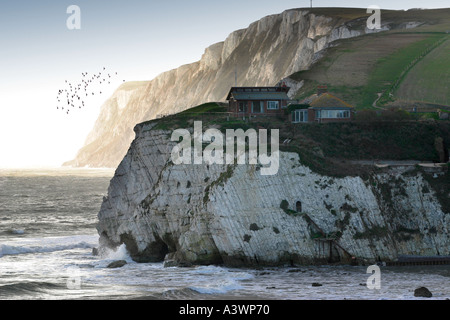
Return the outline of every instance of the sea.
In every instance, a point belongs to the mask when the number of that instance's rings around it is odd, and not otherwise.
[[[372,275],[367,266],[305,266],[269,268],[229,268],[222,266],[195,266],[187,268],[171,267],[165,268],[163,263],[133,263],[124,245],[101,256],[93,256],[93,248],[98,247],[98,235],[96,230],[97,216],[103,199],[107,194],[108,186],[114,172],[107,169],[57,169],[0,170],[0,300],[254,300],[420,300],[428,298],[414,297],[414,290],[419,287],[426,287],[431,291],[435,300],[446,300],[450,298],[450,266],[380,267],[378,287],[374,289]],[[127,265],[117,269],[106,268],[110,263],[117,260],[127,260]]]

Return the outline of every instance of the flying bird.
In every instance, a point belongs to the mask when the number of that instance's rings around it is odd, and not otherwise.
[[[80,81],[70,81],[66,78],[64,81],[67,87],[58,89],[56,98],[57,102],[57,110],[64,110],[68,115],[70,111],[69,107],[81,109],[87,106],[85,99],[90,96],[95,96],[95,93],[103,94],[104,90],[94,91],[93,87],[91,91],[91,86],[96,85],[102,89],[106,84],[110,85],[113,79],[112,75],[118,75],[118,71],[110,72],[105,72],[107,68],[103,66],[101,71],[97,73],[81,72],[81,77]],[[64,108],[64,99],[67,103]],[[65,94],[65,99],[63,98]],[[61,105],[62,101],[63,105]]]

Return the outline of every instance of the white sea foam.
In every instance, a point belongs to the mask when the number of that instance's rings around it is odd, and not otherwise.
[[[33,252],[32,248],[20,247],[5,245],[1,244],[3,245],[0,245],[0,257],[4,256],[5,255],[9,255],[24,254]]]
[[[112,261],[117,260],[124,260],[128,263],[132,263],[134,262],[130,256],[125,244],[123,244],[116,248],[115,250],[106,248],[101,252],[101,259],[99,262],[98,267],[102,268],[104,267]]]
[[[254,275],[250,273],[214,266],[208,266],[204,267],[199,267],[191,271],[194,275],[201,278],[198,278],[201,285],[196,285],[188,287],[190,289],[203,294],[222,294],[230,292],[230,291],[242,289],[241,281],[250,279],[254,278]]]
[[[219,274],[224,272],[228,272],[227,269],[223,268],[219,266],[199,266],[192,270],[191,273],[202,274]]]
[[[242,286],[236,281],[232,279],[221,281],[220,281],[212,283],[202,286],[192,286],[188,288],[199,293],[206,294],[224,294],[234,290],[238,290],[242,288]]]

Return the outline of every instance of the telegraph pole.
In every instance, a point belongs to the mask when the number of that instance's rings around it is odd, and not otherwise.
[[[310,4],[311,8],[313,7],[312,2],[312,0],[310,0]]]

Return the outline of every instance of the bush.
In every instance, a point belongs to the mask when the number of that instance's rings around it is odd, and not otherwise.
[[[387,110],[383,110],[380,114],[380,120],[385,121],[402,121],[408,120],[412,119],[408,112],[405,111],[400,109],[391,109]]]
[[[367,110],[361,110],[356,112],[355,119],[355,121],[362,122],[367,122],[376,121],[377,119],[377,114],[375,110],[369,110],[365,109]]]

